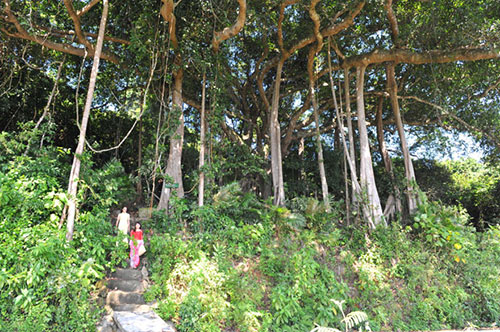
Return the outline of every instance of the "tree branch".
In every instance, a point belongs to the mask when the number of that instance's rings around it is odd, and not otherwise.
[[[243,27],[245,23],[246,17],[246,0],[238,0],[239,6],[239,12],[237,20],[233,26],[227,27],[220,32],[216,31],[214,32],[214,36],[212,41],[212,45],[215,52],[219,50],[220,43],[234,36],[239,33],[239,32]]]
[[[76,47],[69,44],[53,42],[44,37],[29,34],[21,25],[14,14],[12,12],[9,0],[4,0],[5,7],[4,12],[6,15],[5,21],[13,24],[17,31],[18,32],[12,32],[1,26],[0,30],[10,37],[22,39],[30,41],[53,50],[57,51],[82,57],[89,55],[94,57],[94,51],[93,47],[86,51],[85,49]],[[115,55],[102,52],[100,58],[116,64],[119,64],[119,58]]]
[[[489,139],[500,149],[500,141],[496,137],[491,135],[484,130],[476,127],[472,125],[461,119],[457,116],[451,112],[450,112],[443,107],[434,103],[425,100],[415,96],[398,96],[398,98],[405,99],[410,99],[430,106],[440,111],[443,115],[451,118],[459,123],[464,126],[467,130],[472,131],[480,132],[484,134]]]
[[[86,47],[89,51],[93,50],[93,46],[91,44],[85,37],[81,29],[81,25],[80,18],[74,9],[72,0],[64,0],[64,3],[69,15],[73,22],[75,29],[75,31],[78,41]]]
[[[395,14],[393,10],[392,5],[393,0],[386,0],[384,6],[385,9],[387,13],[387,17],[389,21],[391,29],[391,36],[392,40],[396,47],[399,47],[399,32],[397,20]]]
[[[52,35],[57,37],[61,37],[65,38],[69,36],[74,36],[75,32],[71,30],[69,31],[60,30],[46,27],[42,26],[34,25],[34,27],[40,30],[49,32]],[[104,36],[104,40],[119,43],[126,45],[130,45],[131,43],[130,41],[123,39],[115,37],[109,36]],[[83,32],[84,36],[87,37],[97,38],[97,34],[93,33],[91,33]]]
[[[284,48],[283,35],[282,29],[283,29],[282,25],[284,18],[284,11],[287,6],[295,4],[300,0],[286,0],[281,3],[280,7],[280,11],[277,28],[278,26],[278,43],[280,50],[282,54],[287,54],[287,50]]]
[[[176,34],[176,19],[174,13],[173,14],[175,7],[173,0],[162,0],[163,4],[160,10],[160,13],[166,22],[167,21],[169,24],[169,30],[170,40],[174,49],[178,49],[178,42]]]
[[[369,53],[355,56],[346,59],[341,66],[343,68],[349,68],[363,66],[367,66],[373,64],[393,61],[396,63],[421,64],[434,63],[446,63],[458,61],[473,61],[489,59],[500,58],[500,48],[493,49],[475,48],[462,48],[449,51],[443,50],[434,50],[418,52],[405,49],[395,49],[389,50],[377,49]]]
[[[385,62],[405,63],[410,64],[448,63],[459,61],[475,61],[500,58],[500,48],[491,49],[479,48],[463,48],[452,50],[434,50],[417,52],[406,49],[395,49],[389,50],[377,49],[371,52],[365,54],[357,55],[347,58],[341,63],[331,69],[335,71],[342,68],[346,69],[384,63]],[[317,75],[320,77],[328,73],[328,69],[324,69]]]
[[[86,5],[80,10],[77,11],[76,14],[79,17],[83,16],[86,13],[95,5],[101,0],[92,0],[91,2]]]

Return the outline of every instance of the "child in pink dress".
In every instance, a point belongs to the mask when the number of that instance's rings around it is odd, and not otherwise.
[[[132,238],[130,241],[130,256],[131,262],[130,260],[131,266],[132,268],[136,268],[139,266],[140,260],[140,250],[142,246],[144,250],[143,233],[142,229],[141,231],[141,226],[139,222],[137,222],[134,230],[132,230],[130,234]]]

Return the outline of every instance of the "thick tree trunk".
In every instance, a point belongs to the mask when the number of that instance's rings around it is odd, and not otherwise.
[[[101,54],[108,11],[108,0],[103,0],[103,9],[95,51],[87,95],[86,102],[84,108],[80,130],[79,141],[75,153],[69,180],[68,189],[69,198],[68,205],[67,227],[66,240],[71,241],[73,236],[74,224],[76,212],[76,197],[78,189],[78,183],[80,172],[81,162],[80,158],[84,150],[85,142],[85,138],[95,86],[98,72],[100,56]]]
[[[177,197],[184,197],[184,192],[182,180],[182,174],[181,163],[184,134],[184,120],[182,95],[183,69],[181,68],[174,73],[174,88],[172,98],[173,112],[178,115],[178,124],[176,130],[170,139],[170,144],[169,157],[167,162],[166,175],[171,178],[171,179],[176,187]],[[172,190],[169,186],[170,182],[165,179],[163,185],[159,203],[158,204],[158,210],[167,209],[169,204]],[[176,55],[177,65],[180,66],[180,55]]]
[[[278,118],[279,109],[280,89],[281,77],[284,61],[280,61],[278,64],[274,89],[272,103],[270,121],[271,154],[271,169],[273,185],[274,204],[278,206],[284,206],[285,197],[283,179],[281,148],[281,137],[280,124]]]
[[[201,110],[200,121],[200,145],[199,168],[199,179],[198,202],[198,206],[204,206],[204,185],[205,175],[203,169],[205,162],[205,138],[206,134],[205,117],[205,110],[206,88],[206,75],[204,71],[203,75],[202,96]]]
[[[403,153],[405,170],[405,174],[407,182],[407,196],[409,213],[413,214],[417,207],[417,193],[415,189],[416,181],[414,170],[407,143],[405,136],[403,123],[402,120],[397,95],[397,87],[395,77],[395,67],[394,63],[389,63],[386,65],[387,85],[387,89],[389,93],[393,112],[396,123],[397,130],[400,138],[401,148]]]
[[[184,193],[182,179],[182,167],[181,163],[184,134],[184,121],[182,93],[183,75],[182,57],[179,49],[179,45],[176,33],[176,18],[174,14],[175,5],[173,0],[162,0],[163,4],[160,9],[160,13],[165,21],[169,23],[169,30],[170,42],[175,51],[174,67],[179,68],[173,73],[174,83],[172,97],[172,112],[178,115],[178,120],[177,127],[174,133],[170,138],[170,148],[166,171],[166,175],[170,179],[164,179],[157,210],[168,209],[172,188],[172,181],[174,186],[177,186],[177,197],[183,197]]]
[[[377,106],[376,122],[377,130],[377,137],[379,145],[380,152],[382,156],[384,163],[385,169],[390,178],[393,188],[393,192],[387,201],[384,211],[384,215],[387,219],[391,219],[396,210],[400,215],[402,213],[401,194],[396,182],[391,158],[390,157],[385,143],[383,127],[382,110],[383,112],[383,98],[381,97]]]
[[[365,217],[367,221],[372,228],[380,224],[384,223],[383,215],[374,175],[366,123],[365,116],[364,93],[364,79],[365,67],[357,68],[356,94],[358,121],[358,128],[360,140],[360,183],[363,194],[364,201],[362,203],[364,207]]]

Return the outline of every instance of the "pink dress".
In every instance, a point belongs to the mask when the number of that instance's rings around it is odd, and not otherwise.
[[[144,245],[143,238],[143,234],[142,230],[137,230],[139,231],[132,230],[130,235],[134,238],[130,240],[130,263],[132,268],[137,268],[139,265],[140,261],[139,248]]]

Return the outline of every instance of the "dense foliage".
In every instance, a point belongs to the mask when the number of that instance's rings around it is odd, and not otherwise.
[[[0,226],[2,235],[0,241],[0,331],[89,331],[95,329],[95,323],[100,317],[102,310],[95,302],[95,283],[106,275],[106,271],[114,266],[126,257],[126,246],[122,248],[113,233],[109,217],[109,208],[119,200],[131,185],[118,162],[112,162],[97,170],[87,164],[85,176],[80,180],[85,184],[79,194],[83,203],[74,239],[70,244],[66,241],[63,230],[58,227],[59,220],[66,198],[64,187],[67,172],[67,151],[50,146],[25,154],[27,144],[39,136],[32,137],[24,131],[16,137],[5,133],[0,134],[0,145],[4,153],[0,156]]]
[[[164,215],[157,215],[144,227],[155,229],[148,255],[151,263],[153,285],[148,292],[149,299],[159,300],[158,312],[163,318],[176,320],[179,331],[221,331],[228,328],[249,331],[309,331],[316,325],[342,328],[342,315],[332,300],[345,301],[346,313],[358,310],[365,311],[372,330],[419,330],[484,326],[500,322],[500,290],[498,277],[500,273],[500,228],[494,227],[483,233],[478,233],[468,225],[468,216],[465,212],[433,202],[427,202],[424,196],[411,225],[404,228],[396,224],[389,228],[380,228],[372,233],[360,226],[342,226],[343,211],[335,206],[331,213],[314,208],[314,198],[295,202],[292,210],[267,206],[254,199],[240,197],[234,189],[224,203],[216,202],[208,207],[188,209],[185,203],[179,204],[188,223],[188,232],[177,227],[178,222]],[[252,205],[260,205],[258,214]],[[241,213],[251,218],[237,218]]]

